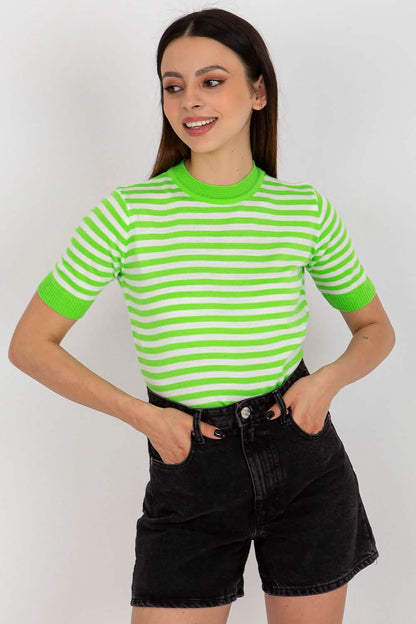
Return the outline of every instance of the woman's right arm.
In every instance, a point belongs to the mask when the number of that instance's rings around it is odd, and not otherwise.
[[[60,346],[60,342],[76,321],[58,313],[44,302],[36,291],[16,327],[9,348],[9,360],[18,368],[55,392],[73,401],[92,408],[120,419],[147,436],[166,463],[179,463],[188,455],[190,448],[192,424],[192,416],[175,408],[160,408],[126,393],[93,372]],[[214,433],[216,427],[201,421],[200,426],[203,435],[219,440]]]
[[[76,321],[58,313],[44,302],[36,291],[15,328],[9,348],[8,355],[10,362],[25,373],[57,393],[73,401],[118,418],[147,435],[154,427],[157,416],[161,415],[163,409],[141,400],[126,393],[93,372],[60,346],[61,341]]]

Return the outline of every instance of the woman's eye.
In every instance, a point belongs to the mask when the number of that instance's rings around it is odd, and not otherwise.
[[[166,87],[163,89],[169,93],[177,93],[177,91],[171,91],[171,89],[180,88],[178,85],[170,85]],[[209,79],[205,81],[204,84],[211,83],[217,83],[222,84],[220,83],[225,82],[223,80]],[[219,85],[214,85],[214,87],[217,86]]]
[[[210,82],[216,82],[220,84],[223,82],[222,80],[210,79],[204,82],[206,83],[203,84]]]
[[[171,86],[164,87],[164,90],[168,92],[168,93],[172,93],[173,92],[169,90],[172,89],[173,89],[177,86],[175,85],[169,85]],[[175,92],[176,94],[176,91]]]

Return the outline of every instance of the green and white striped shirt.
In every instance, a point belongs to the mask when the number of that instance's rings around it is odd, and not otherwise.
[[[330,201],[309,184],[292,184],[270,176],[253,163],[252,171],[237,184],[221,186],[204,183],[191,176],[182,161],[156,177],[128,186],[119,186],[83,217],[62,256],[37,287],[42,300],[63,316],[74,319],[82,317],[106,285],[115,279],[119,282],[126,304],[139,365],[146,385],[158,394],[191,407],[216,407],[268,392],[280,385],[293,371],[303,356],[303,346],[309,314],[304,288],[305,268],[329,304],[338,310],[349,311],[361,308],[372,300],[376,290],[357,256],[346,228]]]

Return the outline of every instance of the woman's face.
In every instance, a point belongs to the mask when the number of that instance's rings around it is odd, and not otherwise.
[[[163,92],[163,110],[175,133],[194,152],[210,152],[221,148],[238,149],[250,147],[250,121],[253,108],[261,109],[265,104],[265,98],[256,98],[255,94],[251,93],[245,76],[244,67],[238,55],[228,47],[211,38],[203,37],[182,37],[171,42],[166,48],[162,58],[161,69]],[[184,120],[188,117],[217,118],[215,122],[191,133],[184,127]],[[222,68],[205,69],[217,65]],[[255,86],[263,79],[261,75]]]

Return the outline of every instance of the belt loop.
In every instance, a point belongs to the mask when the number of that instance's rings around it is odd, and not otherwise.
[[[196,409],[193,415],[193,429],[192,433],[197,443],[203,444],[205,443],[205,439],[201,431],[200,425],[202,409]]]
[[[280,415],[282,424],[286,421],[287,417],[287,407],[284,400],[282,395],[279,390],[280,389],[276,389],[273,393],[277,403],[279,404],[280,410]]]

